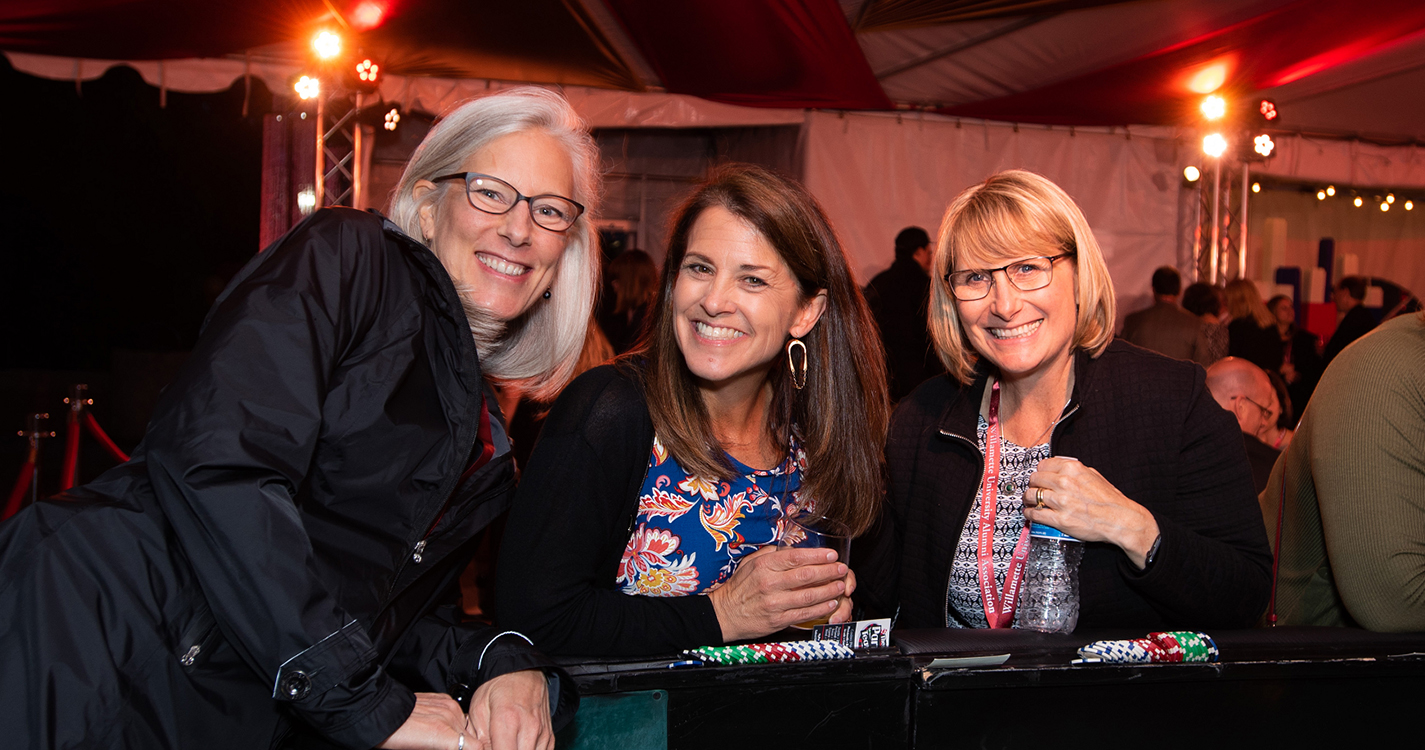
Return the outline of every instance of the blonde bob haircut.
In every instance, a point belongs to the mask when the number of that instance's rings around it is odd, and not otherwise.
[[[536,400],[551,400],[573,377],[600,284],[596,221],[601,187],[597,147],[584,123],[561,95],[540,88],[520,87],[463,103],[440,120],[423,141],[408,164],[392,197],[391,218],[409,236],[430,242],[422,233],[418,215],[423,204],[434,203],[437,211],[445,191],[464,189],[459,181],[445,181],[418,199],[414,193],[416,182],[459,171],[467,158],[498,138],[519,132],[540,131],[561,142],[572,161],[574,177],[574,200],[585,206],[585,211],[567,231],[567,244],[555,271],[550,300],[539,300],[525,315],[508,322],[500,322],[473,303],[466,290],[458,288],[478,351],[484,375],[511,383]]]
[[[982,183],[966,189],[951,202],[943,218],[933,258],[932,297],[929,304],[929,327],[938,355],[952,377],[965,384],[972,383],[979,354],[970,346],[961,325],[956,302],[944,277],[952,271],[998,267],[1021,258],[1071,253],[1076,275],[1075,299],[1079,303],[1073,345],[1097,357],[1112,340],[1116,306],[1112,281],[1095,238],[1079,208],[1063,190],[1043,176],[1025,170],[1008,170],[994,175]]]

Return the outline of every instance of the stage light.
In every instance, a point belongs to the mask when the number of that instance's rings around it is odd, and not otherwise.
[[[1413,210],[1413,201],[1408,200],[1404,202],[1404,206],[1405,210],[1409,211]]]
[[[1328,196],[1334,196],[1336,192],[1334,186],[1328,185],[1325,191]]]
[[[1185,85],[1189,90],[1199,94],[1209,94],[1221,87],[1225,83],[1232,61],[1219,58],[1218,60],[1206,65],[1190,74]]]
[[[1393,204],[1396,200],[1394,194],[1387,194],[1385,200],[1389,204]]]
[[[1279,117],[1279,113],[1274,102],[1269,99],[1262,99],[1259,103],[1258,112],[1262,119],[1268,122],[1274,121]]]
[[[1200,105],[1200,109],[1206,119],[1211,120],[1217,120],[1221,118],[1225,115],[1226,103],[1222,97],[1215,95],[1211,95],[1204,98]]]
[[[1363,200],[1360,196],[1354,197],[1353,204],[1358,208],[1363,206]]]
[[[1260,183],[1254,182],[1251,187],[1252,193],[1260,193],[1261,189]]]
[[[374,84],[378,82],[379,66],[370,59],[365,59],[357,64],[355,68],[357,76],[360,81]]]
[[[1189,182],[1196,182],[1201,176],[1200,170],[1195,166],[1189,165],[1184,170],[1184,177]]]
[[[298,192],[296,198],[299,210],[304,214],[309,214],[314,210],[316,203],[315,193],[312,187],[308,187]]]
[[[323,30],[314,37],[312,43],[313,49],[320,59],[331,59],[340,54],[342,45],[341,37],[331,31]]]
[[[390,111],[385,114],[383,128],[388,131],[395,131],[401,118],[398,108],[393,107]]]
[[[1205,154],[1214,157],[1219,157],[1226,151],[1227,145],[1226,139],[1220,133],[1212,133],[1203,138],[1203,150]]]
[[[357,5],[351,12],[349,20],[353,27],[361,31],[371,30],[382,23],[386,9],[382,4],[368,0]]]
[[[1327,196],[1325,191],[1317,190],[1316,196],[1319,200],[1324,201]]]
[[[1379,205],[1381,212],[1385,212],[1389,211],[1391,203],[1387,202],[1381,202]]]
[[[1254,137],[1254,148],[1255,152],[1263,157],[1270,157],[1274,149],[1275,144],[1268,134],[1262,134]]]
[[[294,84],[294,89],[301,99],[306,100],[318,96],[320,92],[320,82],[317,78],[304,75]]]

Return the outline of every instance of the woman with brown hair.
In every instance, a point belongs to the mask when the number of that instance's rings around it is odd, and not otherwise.
[[[688,199],[676,215],[647,342],[641,350],[578,378],[555,403],[517,495],[502,548],[497,595],[502,624],[527,632],[548,652],[590,655],[648,654],[761,637],[813,618],[849,619],[854,575],[827,549],[776,549],[789,514],[806,511],[829,516],[858,534],[872,524],[881,500],[881,447],[890,413],[876,329],[837,239],[819,206],[803,187],[757,166],[736,165],[721,168]]]
[[[642,250],[628,249],[611,259],[605,267],[607,299],[598,317],[598,323],[617,355],[628,351],[637,343],[656,298],[658,287],[658,269],[651,257]]]
[[[1277,329],[1277,321],[1262,299],[1255,283],[1246,279],[1237,279],[1227,283],[1224,292],[1231,318],[1228,328],[1229,338],[1229,355],[1244,358],[1268,372],[1279,372],[1283,364],[1284,346]]]

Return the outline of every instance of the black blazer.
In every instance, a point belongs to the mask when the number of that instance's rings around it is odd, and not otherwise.
[[[1209,396],[1203,368],[1115,340],[1097,359],[1079,351],[1072,400],[1051,438],[1052,455],[1074,457],[1098,471],[1119,490],[1154,514],[1163,538],[1153,565],[1139,572],[1118,547],[1105,543],[1088,543],[1080,569],[1081,599],[1080,627],[1195,628],[1248,626],[1264,611],[1269,593],[1271,556],[1238,424]],[[982,477],[983,457],[976,444],[976,423],[988,372],[983,364],[973,384],[965,388],[946,376],[929,380],[899,405],[893,417],[887,451],[889,481],[884,516],[850,556],[860,581],[857,598],[870,615],[889,615],[899,610],[898,627],[946,627],[946,602],[952,558]]]

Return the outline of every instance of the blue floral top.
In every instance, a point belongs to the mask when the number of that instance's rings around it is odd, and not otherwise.
[[[707,593],[729,579],[739,559],[768,544],[775,544],[784,534],[784,517],[797,508],[801,474],[805,471],[805,453],[794,440],[789,460],[771,470],[755,470],[728,456],[739,475],[735,480],[710,480],[691,476],[671,457],[655,435],[646,477],[640,493],[635,526],[622,557],[616,583],[629,595],[676,596]]]

